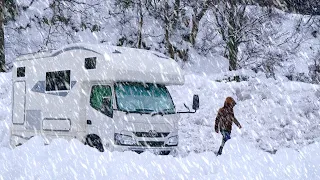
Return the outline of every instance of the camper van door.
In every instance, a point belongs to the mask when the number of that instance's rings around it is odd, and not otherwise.
[[[113,86],[108,84],[90,84],[90,96],[88,97],[88,101],[86,111],[87,116],[86,122],[87,120],[87,134],[94,134],[100,137],[104,146],[108,147],[113,139],[113,131],[114,127],[113,120]]]

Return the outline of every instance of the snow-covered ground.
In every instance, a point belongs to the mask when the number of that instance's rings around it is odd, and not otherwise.
[[[200,152],[216,150],[219,147],[221,135],[214,132],[214,122],[218,109],[223,106],[224,101],[227,96],[233,97],[237,102],[235,109],[235,115],[244,128],[240,130],[235,126],[232,133],[232,137],[241,137],[247,142],[253,142],[257,148],[273,153],[277,150],[283,148],[289,148],[298,149],[306,145],[320,140],[320,86],[298,82],[289,81],[285,78],[279,76],[277,80],[265,78],[263,75],[256,75],[248,80],[240,83],[233,82],[229,83],[221,82],[216,82],[217,77],[227,78],[229,73],[225,73],[227,76],[220,75],[200,76],[194,74],[186,76],[186,83],[184,86],[171,88],[173,96],[178,108],[183,109],[183,102],[191,102],[192,94],[199,94],[200,98],[200,110],[195,114],[184,115],[180,124],[180,147],[181,153],[186,153],[191,151]]]
[[[25,144],[12,150],[8,148],[11,111],[11,74],[0,74],[0,115],[1,119],[0,124],[0,179],[237,179],[320,179],[320,173],[320,103],[320,87],[316,85],[287,81],[286,78],[267,79],[262,75],[257,75],[243,72],[252,78],[240,83],[232,82],[227,83],[222,80],[231,74],[227,73],[215,75],[189,73],[186,77],[186,82],[184,86],[173,86],[169,89],[179,111],[184,109],[183,103],[191,104],[192,94],[200,94],[200,110],[194,114],[183,115],[179,127],[180,144],[178,156],[157,156],[147,152],[140,154],[132,152],[108,152],[101,153],[75,140],[68,142],[62,139],[58,139],[44,147],[41,137],[35,137]],[[232,96],[237,102],[235,109],[235,115],[243,126],[241,130],[234,127],[231,140],[227,142],[222,156],[216,157],[213,151],[217,150],[221,142],[221,135],[214,132],[214,122],[217,111],[223,104],[226,96]]]
[[[198,154],[194,153],[190,153],[187,157],[157,156],[147,152],[139,155],[133,152],[107,152],[101,153],[94,149],[84,145],[78,141],[74,140],[70,142],[60,139],[53,142],[48,146],[44,146],[41,138],[36,137],[32,139],[24,145],[13,150],[5,148],[0,148],[0,179],[43,179],[47,180],[56,179],[146,179],[253,179],[319,179],[320,175],[319,154],[320,144],[316,143],[303,148],[298,152],[291,149],[283,149],[279,151],[274,155],[259,150],[239,138],[235,138],[226,144],[225,149],[225,155],[217,157],[213,152],[207,152]]]

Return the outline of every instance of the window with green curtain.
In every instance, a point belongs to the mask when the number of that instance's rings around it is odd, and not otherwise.
[[[92,88],[91,92],[90,101],[90,105],[95,109],[99,111],[108,116],[110,116],[112,113],[112,91],[110,86],[106,85],[94,85]],[[108,98],[110,99],[110,103],[108,106],[110,107],[105,107],[105,105],[103,102],[104,98]]]

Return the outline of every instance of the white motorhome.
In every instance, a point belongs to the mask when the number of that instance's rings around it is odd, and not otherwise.
[[[176,62],[160,53],[152,51],[112,46],[87,44],[73,44],[55,51],[24,55],[15,60],[13,70],[13,101],[11,139],[11,146],[18,146],[34,136],[42,136],[48,144],[53,138],[78,139],[84,143],[96,148],[101,151],[105,149],[123,151],[128,150],[142,152],[148,149],[163,154],[168,154],[178,146],[178,122],[180,118],[179,113],[193,113],[189,112],[177,112],[169,92],[165,86],[172,85],[182,85],[184,81],[183,73]],[[195,94],[193,108],[195,113],[199,106],[199,98]]]

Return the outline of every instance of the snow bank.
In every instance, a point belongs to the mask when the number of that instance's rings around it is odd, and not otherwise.
[[[11,113],[11,99],[12,85],[11,81],[12,73],[0,73],[0,147],[3,146],[8,146],[9,142],[9,132]]]
[[[255,146],[272,153],[281,148],[293,148],[297,149],[320,140],[320,86],[298,82],[289,81],[283,77],[276,80],[257,75],[245,82],[238,83],[234,82],[216,82],[215,80],[223,76],[219,74],[215,76],[208,76],[190,75],[186,76],[186,85],[179,87],[169,87],[172,94],[178,110],[184,110],[184,103],[191,104],[193,94],[199,94],[200,100],[200,110],[195,114],[185,114],[181,120],[179,129],[180,145],[180,153],[212,151],[218,149],[221,142],[221,135],[214,132],[214,122],[218,109],[223,106],[225,98],[229,96],[233,97],[237,102],[235,109],[235,115],[244,128],[240,130],[235,126],[231,137],[242,137],[249,142],[253,142]],[[252,77],[249,73],[248,77]]]
[[[258,150],[252,145],[246,143],[240,138],[235,138],[226,143],[224,155],[217,157],[213,152],[209,152],[198,154],[192,153],[185,157],[157,156],[148,152],[139,155],[133,152],[107,152],[101,153],[94,149],[84,145],[75,139],[70,142],[62,139],[56,139],[50,145],[44,146],[43,141],[40,137],[35,137],[22,146],[12,150],[5,148],[0,148],[0,179],[44,179],[48,180],[53,179],[236,179],[240,178],[251,179],[316,179],[320,178],[320,166],[318,162],[320,161],[320,144],[316,143],[306,147],[300,152],[295,151],[291,149],[284,149],[278,152],[274,155]]]
[[[208,76],[208,75],[220,73],[228,71],[229,67],[229,60],[221,56],[214,54],[209,54],[205,56],[201,55],[192,48],[190,48],[190,56],[189,54],[190,61],[188,62],[184,62],[181,64],[183,69],[188,74],[200,74],[204,76]]]

